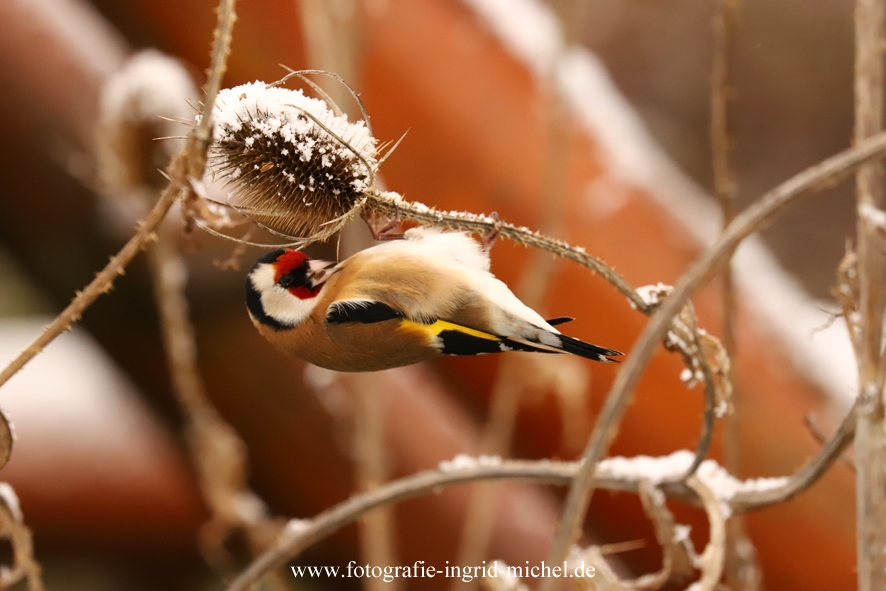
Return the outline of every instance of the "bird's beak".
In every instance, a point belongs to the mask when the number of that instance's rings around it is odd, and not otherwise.
[[[307,278],[312,288],[316,288],[326,282],[335,271],[333,267],[337,264],[335,261],[317,260],[310,260],[308,263],[309,270],[308,268]]]

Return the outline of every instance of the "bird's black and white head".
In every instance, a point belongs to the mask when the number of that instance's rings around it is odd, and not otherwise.
[[[321,260],[312,260],[303,253],[295,250],[275,250],[259,258],[246,280],[246,301],[249,312],[253,319],[276,330],[282,330],[294,327],[304,321],[311,313],[317,302],[321,291],[330,274],[334,262]]]

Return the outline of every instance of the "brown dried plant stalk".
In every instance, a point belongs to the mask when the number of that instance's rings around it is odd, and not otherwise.
[[[734,50],[740,0],[719,0],[714,24],[715,44],[711,97],[711,140],[714,193],[720,205],[724,228],[733,220],[736,212],[737,185],[734,178],[730,160],[731,146],[729,105],[732,97]],[[734,474],[740,474],[740,425],[742,414],[739,385],[736,381],[737,371],[737,326],[736,322],[737,300],[731,261],[722,271],[722,343],[730,361],[728,379],[732,387],[731,398],[732,411],[724,417],[724,459],[727,469]],[[743,518],[735,518],[728,521],[726,581],[734,591],[755,591],[760,586],[760,571],[751,541],[747,534]]]
[[[886,186],[883,163],[873,162],[857,171],[856,183],[858,210],[858,273],[860,332],[858,340],[859,364],[859,412],[855,443],[857,475],[857,528],[858,582],[860,591],[886,591],[886,493],[886,422],[882,381],[878,380],[877,370],[883,356],[882,345],[884,310],[886,306],[886,250],[873,225],[862,212],[867,208],[873,211],[883,211],[886,207]],[[857,0],[855,12],[856,47],[855,76],[855,142],[861,142],[883,130],[884,90],[884,70],[886,66],[886,0]]]

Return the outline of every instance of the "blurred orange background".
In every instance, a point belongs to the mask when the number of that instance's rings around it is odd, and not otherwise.
[[[619,0],[589,1],[575,27],[577,43],[601,61],[594,93],[569,104],[565,157],[558,162],[559,206],[551,201],[548,113],[557,90],[513,47],[476,0],[354,0],[353,75],[380,141],[407,137],[382,170],[386,187],[443,210],[496,211],[508,222],[545,229],[613,265],[633,286],[676,281],[719,225],[714,206],[704,194],[711,185],[709,111],[715,2]],[[110,293],[88,310],[81,324],[0,391],[0,404],[20,426],[18,447],[0,477],[15,485],[50,587],[87,589],[217,588],[220,584],[196,552],[196,528],[207,517],[180,437],[181,417],[171,394],[145,262],[138,259]],[[182,2],[42,0],[29,6],[0,6],[7,30],[0,41],[0,173],[4,210],[0,220],[0,341],[8,359],[87,282],[126,238],[97,199],[93,136],[101,86],[136,48],[156,47],[183,60],[201,84],[216,16],[212,0]],[[465,451],[475,454],[498,370],[518,371],[500,358],[455,359],[373,375],[336,377],[320,386],[297,360],[282,357],[251,328],[242,299],[244,272],[218,271],[211,261],[228,257],[232,246],[199,232],[180,239],[188,260],[190,309],[196,325],[200,364],[212,401],[248,444],[252,486],[275,514],[306,518],[350,496],[355,489],[354,413],[358,393],[372,392],[384,419],[384,450],[390,478],[411,474]],[[814,410],[828,428],[846,406],[852,366],[833,369],[811,350],[841,340],[842,323],[816,334],[817,322],[796,326],[791,339],[762,297],[801,303],[824,322],[835,270],[854,225],[851,186],[844,184],[813,195],[762,235],[774,259],[757,245],[741,272],[738,356],[740,477],[787,475],[819,449],[802,422]],[[733,159],[742,207],[788,176],[848,146],[852,123],[852,3],[834,1],[742,1],[736,39],[732,109]],[[748,516],[748,529],[760,562],[764,588],[841,589],[854,587],[854,484],[850,471],[836,464],[817,486],[797,500]],[[511,451],[514,457],[572,459],[580,453],[618,367],[550,361],[553,374],[571,376],[560,387],[535,364],[528,366]],[[541,314],[576,316],[569,334],[628,352],[646,320],[600,277],[567,262],[542,259],[551,283],[525,286],[533,253],[500,240],[493,250],[493,272],[518,291],[539,288]],[[610,453],[660,455],[695,446],[702,420],[703,395],[680,382],[682,361],[662,349],[651,362]],[[226,86],[282,77],[281,63],[293,68],[317,67],[304,39],[303,1],[240,2]],[[518,484],[502,485],[488,555],[516,565],[545,559],[564,491]],[[470,490],[467,486],[402,504],[394,511],[396,559],[401,563],[454,561]],[[599,544],[644,538],[646,547],[617,556],[625,572],[649,572],[660,565],[660,551],[635,496],[597,492],[589,514],[587,538]],[[297,564],[345,564],[361,554],[353,526],[298,557]],[[721,293],[716,283],[694,299],[702,326],[719,335]],[[76,396],[75,382],[87,392],[107,388],[80,417],[54,400]],[[705,543],[706,522],[701,511],[674,506],[678,520],[692,524],[696,547]],[[91,351],[101,362],[66,365],[62,349]],[[524,0],[550,17],[564,6]],[[520,34],[537,36],[545,23],[528,21]],[[711,456],[723,461],[721,424]],[[260,251],[252,249],[242,262],[247,268]],[[789,274],[769,271],[773,259]]]

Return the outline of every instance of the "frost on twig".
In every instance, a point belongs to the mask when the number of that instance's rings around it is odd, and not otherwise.
[[[659,489],[653,486],[646,480],[641,480],[639,488],[639,495],[645,511],[652,521],[654,526],[656,538],[662,549],[663,555],[662,568],[659,572],[642,576],[631,583],[635,589],[651,590],[658,589],[670,582],[681,583],[690,578],[694,571],[688,537],[682,534],[675,522],[673,515],[667,508],[664,495]]]
[[[473,468],[478,467],[487,467],[501,465],[503,459],[499,456],[480,455],[476,457],[465,454],[458,454],[452,460],[439,462],[439,469],[443,472],[448,472]]]
[[[607,458],[598,463],[596,477],[611,477],[619,479],[646,480],[653,485],[674,481],[678,476],[682,475],[695,459],[695,455],[687,450],[680,450],[667,456],[656,457],[644,456]],[[727,517],[731,512],[729,501],[737,495],[781,488],[789,480],[785,477],[751,479],[742,481],[733,477],[715,461],[709,459],[701,463],[696,473],[696,477],[707,486],[723,506],[723,512]]]
[[[731,411],[732,385],[729,378],[731,361],[721,341],[698,326],[693,307],[688,303],[672,322],[672,327],[666,334],[663,341],[668,350],[677,352],[683,357],[686,367],[680,376],[690,389],[698,383],[704,383],[706,388],[712,388],[713,407],[717,417],[721,417]]]
[[[13,551],[13,566],[0,569],[0,588],[7,589],[23,580],[27,580],[28,591],[40,591],[44,589],[41,576],[41,569],[33,556],[33,545],[31,532],[24,524],[23,517],[16,494],[11,486],[6,483],[0,483],[0,538],[7,538],[11,544]]]
[[[656,538],[662,549],[662,568],[658,572],[644,575],[632,580],[625,580],[620,578],[605,559],[603,550],[598,546],[583,548],[573,545],[568,560],[571,565],[593,565],[596,571],[594,578],[577,580],[579,588],[588,590],[609,589],[616,591],[656,591],[669,583],[680,584],[691,578],[696,573],[696,567],[694,562],[695,554],[687,535],[689,527],[677,525],[672,514],[666,507],[664,494],[647,480],[641,479],[638,490],[645,511],[653,523]]]

